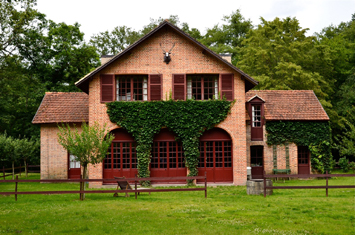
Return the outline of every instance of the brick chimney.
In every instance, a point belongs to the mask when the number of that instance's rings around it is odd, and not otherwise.
[[[102,65],[106,63],[112,58],[115,56],[113,55],[101,55],[101,65]]]
[[[226,53],[223,53],[219,54],[223,59],[230,63],[231,63],[232,55],[233,54]]]

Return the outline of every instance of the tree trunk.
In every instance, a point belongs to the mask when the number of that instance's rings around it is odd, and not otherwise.
[[[28,176],[28,170],[26,162],[26,157],[24,160],[25,171],[26,179]]]
[[[83,167],[83,179],[87,179],[87,167],[85,164]],[[85,186],[86,182],[80,182],[82,183],[81,187],[84,192],[85,190]],[[85,198],[85,195],[83,192],[82,197],[81,201],[82,200],[86,199]]]
[[[12,161],[12,180],[14,180],[14,161]]]

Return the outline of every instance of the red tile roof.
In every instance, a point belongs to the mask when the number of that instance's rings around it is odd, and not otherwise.
[[[46,93],[39,108],[38,109],[36,114],[32,121],[33,124],[53,123],[68,122],[88,122],[89,118],[89,97],[86,93],[82,92],[46,92]]]
[[[265,120],[311,120],[326,121],[330,119],[320,103],[318,99],[312,90],[251,90],[246,93],[246,102],[247,102],[256,95],[261,98],[265,101],[264,108],[265,106]]]

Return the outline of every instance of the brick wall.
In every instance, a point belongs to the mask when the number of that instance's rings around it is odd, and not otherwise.
[[[247,179],[246,172],[247,162],[246,147],[245,104],[245,88],[244,81],[239,74],[234,71],[224,64],[209,55],[203,53],[203,50],[181,36],[169,29],[167,30],[163,29],[132,50],[132,53],[125,55],[102,71],[101,74],[161,74],[163,78],[163,99],[167,98],[172,90],[172,75],[179,73],[187,74],[200,73],[234,73],[234,96],[236,102],[226,120],[217,126],[228,132],[232,138],[233,146],[233,181],[235,185],[244,185]],[[95,121],[103,125],[105,122],[111,130],[118,128],[115,124],[110,122],[106,110],[105,104],[100,103],[100,74],[98,74],[90,81],[89,88],[89,124],[92,125]],[[89,167],[89,178],[102,178],[102,164]],[[163,54],[159,44],[161,43],[164,50],[169,50],[175,42],[175,46],[171,53],[171,62],[167,64],[163,62]],[[100,184],[91,184],[91,186],[100,186]]]
[[[41,164],[41,179],[68,179],[68,154],[66,150],[59,144],[57,138],[58,128],[56,124],[41,124],[41,140],[40,138],[41,144],[40,150]],[[81,129],[81,124],[79,122],[76,126],[80,132]]]
[[[246,144],[247,152],[247,165],[250,166],[250,146],[264,146],[264,169],[267,174],[273,174],[272,170],[274,169],[273,156],[273,146],[266,145],[266,139],[267,141],[266,135],[265,124],[263,127],[263,141],[251,141],[251,127],[248,121],[246,128],[247,146]],[[291,174],[298,174],[298,160],[297,145],[293,143],[289,143],[289,166],[291,170]],[[277,161],[277,169],[286,169],[286,145],[276,145]]]

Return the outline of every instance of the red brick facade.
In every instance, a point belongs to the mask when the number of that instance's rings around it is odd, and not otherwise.
[[[231,112],[225,120],[217,126],[228,132],[232,139],[233,145],[233,181],[235,185],[244,185],[246,182],[246,155],[245,110],[245,88],[244,81],[239,74],[210,55],[204,54],[202,50],[191,43],[190,41],[171,30],[161,31],[138,46],[128,55],[113,63],[98,74],[90,81],[89,90],[89,123],[99,122],[101,124],[107,123],[111,130],[118,128],[115,124],[111,123],[106,112],[106,105],[100,102],[100,74],[161,74],[163,79],[163,101],[168,97],[172,90],[172,75],[174,74],[215,73],[213,74],[230,73],[234,73],[234,97],[236,100]],[[160,45],[161,42],[163,47],[170,47],[175,43],[171,56],[171,62],[167,64],[163,62],[163,54]],[[89,174],[90,178],[102,178],[102,166],[101,165],[89,167]]]

